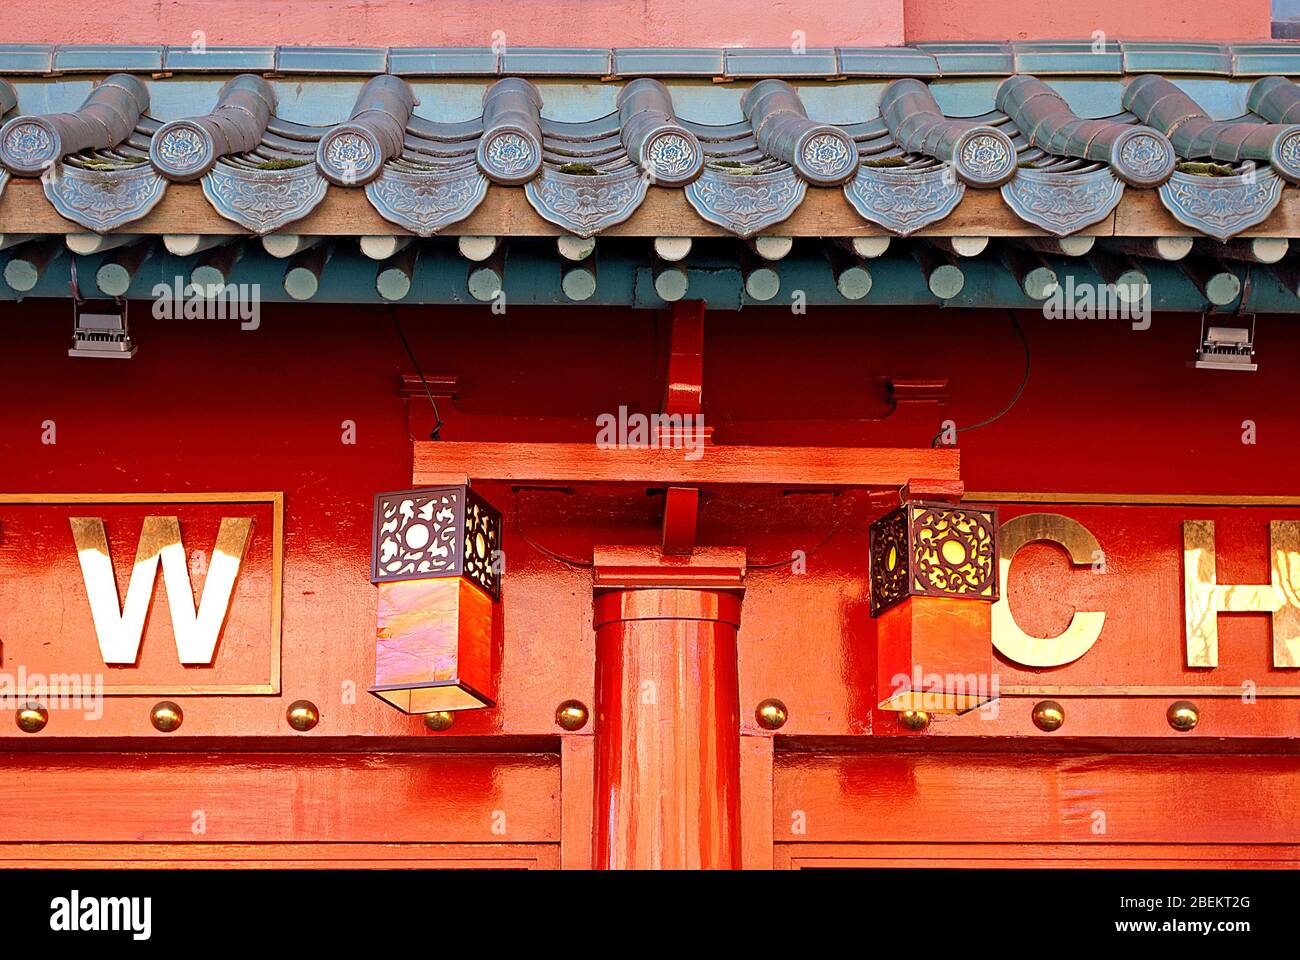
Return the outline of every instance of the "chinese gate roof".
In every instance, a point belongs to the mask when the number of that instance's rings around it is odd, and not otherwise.
[[[1300,160],[1300,49],[1292,44],[1081,43],[932,43],[900,48],[690,50],[89,47],[0,46],[0,228],[23,237],[84,231],[104,235],[392,235],[396,254],[415,236],[502,237],[551,234],[568,237],[574,250],[598,235],[671,238],[823,236],[846,240],[830,255],[836,276],[870,254],[864,238],[946,237],[916,255],[928,277],[952,251],[954,236],[1027,238],[1000,258],[1023,281],[1045,254],[1079,255],[1068,239],[1116,237],[1124,242],[1096,256],[1143,257],[1146,238],[1186,236],[1215,241],[1226,259],[1277,261],[1235,237],[1289,236]],[[1127,265],[1112,259],[1100,265],[1103,276]]]

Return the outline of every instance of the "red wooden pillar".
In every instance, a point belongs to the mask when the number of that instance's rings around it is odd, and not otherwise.
[[[738,590],[671,586],[612,589],[595,598],[596,660],[595,777],[595,866],[599,868],[727,869],[741,867],[740,822],[740,741],[737,642],[741,603]]]

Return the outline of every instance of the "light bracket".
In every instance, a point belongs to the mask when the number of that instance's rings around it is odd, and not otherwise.
[[[1202,318],[1200,346],[1193,366],[1198,369],[1257,371],[1257,365],[1254,361],[1255,315],[1233,316],[1234,324],[1206,326],[1206,318]],[[1242,325],[1247,320],[1249,325]]]
[[[129,334],[126,302],[121,300],[85,301],[76,298],[73,303],[74,329],[72,346],[67,353],[71,357],[83,357],[121,359],[129,359],[135,355],[137,348]]]

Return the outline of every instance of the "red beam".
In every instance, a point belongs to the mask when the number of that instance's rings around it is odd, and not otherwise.
[[[673,305],[664,412],[671,414],[699,414],[702,408],[703,366],[704,303],[700,301],[684,301]]]
[[[674,304],[672,311],[669,358],[664,412],[671,415],[681,414],[688,418],[702,412],[704,305],[702,301],[685,301]],[[689,555],[695,547],[699,504],[698,487],[668,487],[665,497],[662,531],[662,550],[667,555]],[[695,437],[697,443],[705,438]]]
[[[706,446],[700,459],[687,460],[682,449],[626,448],[599,448],[590,443],[525,443],[458,441],[415,441],[413,481],[418,485],[434,484],[458,475],[474,480],[568,484],[583,483],[631,483],[668,486],[737,484],[776,485],[784,487],[902,487],[914,478],[955,481],[960,479],[960,455],[957,449],[739,446]]]
[[[688,556],[663,556],[652,547],[634,546],[596,546],[593,551],[593,585],[597,590],[672,587],[689,587],[719,589],[742,589],[746,568],[746,550],[738,547],[700,547]]]

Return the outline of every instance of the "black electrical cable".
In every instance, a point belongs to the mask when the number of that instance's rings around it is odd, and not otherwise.
[[[1008,310],[1014,335],[1020,340],[1024,348],[1025,356],[1025,367],[1023,376],[1019,385],[1008,403],[996,414],[984,420],[968,426],[954,428],[954,434],[975,430],[990,425],[1004,416],[1014,407],[1021,397],[1029,379],[1032,365],[1032,359],[1031,348],[1023,331],[1019,324],[1014,311]],[[941,429],[932,440],[932,448],[940,446],[939,441],[945,431]]]
[[[438,440],[443,423],[435,400],[427,380],[410,345],[398,318],[396,309],[390,306],[375,310],[369,308],[363,304],[358,304],[358,308],[363,312],[373,314],[385,314],[390,316],[407,355],[419,378],[432,408],[435,419],[435,423],[430,435],[430,440]]]
[[[435,423],[430,435],[431,440],[440,440],[440,431],[443,425],[439,410],[427,380],[411,347],[399,320],[395,309],[390,308],[387,312],[389,313],[402,344],[420,380],[432,408],[435,419]]]

